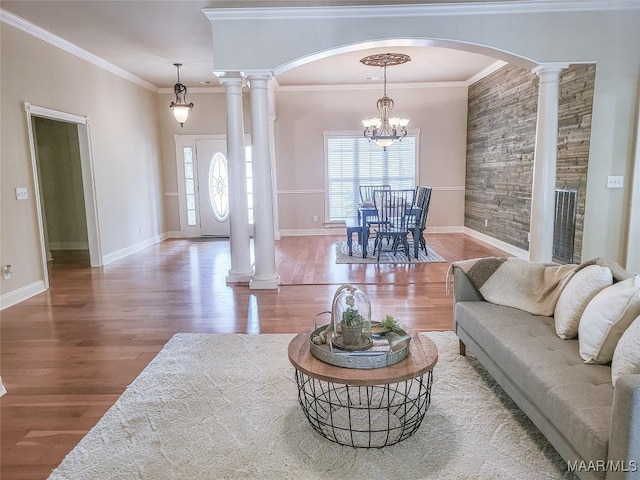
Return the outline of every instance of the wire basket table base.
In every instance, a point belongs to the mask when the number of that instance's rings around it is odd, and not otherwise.
[[[298,387],[298,400],[307,419],[314,430],[327,439],[339,444],[359,448],[380,448],[397,443],[411,436],[419,427],[429,407],[433,372],[429,371],[420,376],[396,383],[379,385],[345,385],[317,379],[297,370],[295,374]]]

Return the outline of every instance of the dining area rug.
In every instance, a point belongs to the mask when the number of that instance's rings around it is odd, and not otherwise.
[[[401,249],[396,252],[387,252],[383,249],[378,262],[377,256],[374,252],[374,243],[372,239],[368,245],[366,258],[362,258],[362,246],[354,241],[352,248],[352,255],[349,256],[348,246],[346,241],[338,242],[336,246],[336,264],[387,264],[445,262],[448,261],[427,244],[427,253],[422,249],[419,250],[419,254],[417,259],[412,255],[410,259],[407,256]]]

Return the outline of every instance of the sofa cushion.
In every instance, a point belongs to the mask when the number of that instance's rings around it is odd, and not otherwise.
[[[573,276],[561,293],[555,308],[554,316],[556,332],[559,337],[563,339],[569,339],[577,337],[579,321],[586,307],[593,297],[603,289],[608,286],[612,285],[613,279],[612,273],[609,268],[596,265],[591,265],[579,271]]]
[[[586,307],[579,324],[578,334],[580,355],[586,363],[595,363],[602,364],[611,362],[616,345],[621,336],[632,322],[640,313],[640,274],[631,278],[614,284],[604,289],[593,298]]]
[[[495,305],[487,302],[457,302],[455,314],[458,326],[468,333],[481,348],[489,355],[525,398],[535,405],[543,416],[560,431],[566,440],[583,459],[607,459],[607,453],[613,397],[610,367],[601,365],[588,365],[582,362],[578,352],[578,340],[562,340],[555,334],[554,318],[532,315],[517,309]]]
[[[639,315],[627,329],[620,339],[613,354],[612,365],[612,382],[615,387],[618,378],[624,375],[636,374],[640,374],[640,317]]]

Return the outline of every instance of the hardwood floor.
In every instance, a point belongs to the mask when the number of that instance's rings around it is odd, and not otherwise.
[[[69,256],[57,251],[50,267],[50,290],[2,312],[0,322],[0,373],[9,394],[0,398],[0,475],[4,480],[45,478],[99,419],[172,336],[178,332],[236,333],[296,333],[309,330],[314,315],[329,309],[336,288],[343,283],[356,283],[370,296],[374,319],[388,313],[395,315],[403,325],[419,330],[447,330],[451,329],[452,299],[445,292],[445,277],[450,262],[463,259],[508,254],[463,234],[429,234],[427,243],[447,259],[447,263],[392,265],[335,265],[335,244],[344,238],[338,236],[286,237],[277,242],[276,267],[283,284],[278,291],[252,291],[243,285],[226,285],[225,280],[229,267],[229,243],[225,240],[168,240],[101,268],[87,268],[86,256]]]

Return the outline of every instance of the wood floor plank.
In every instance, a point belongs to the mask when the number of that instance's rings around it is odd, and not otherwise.
[[[283,280],[279,290],[249,290],[246,285],[226,285],[226,277],[230,267],[229,244],[227,240],[167,240],[101,268],[88,269],[88,257],[77,252],[54,252],[54,261],[50,266],[50,290],[3,311],[0,320],[0,373],[9,393],[0,398],[0,476],[3,480],[44,479],[99,419],[175,333],[298,333],[310,330],[314,316],[330,308],[335,289],[342,283],[355,283],[370,296],[374,319],[393,313],[405,326],[421,331],[452,329],[452,297],[445,293],[447,268],[452,261],[506,253],[463,234],[430,234],[426,241],[448,262],[405,265],[335,265],[335,250],[341,236],[285,237],[276,243],[276,269]]]

